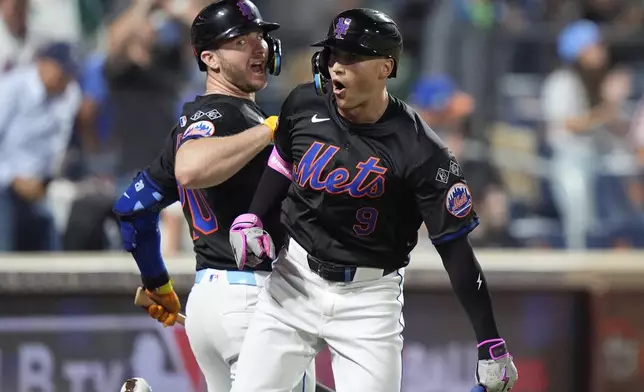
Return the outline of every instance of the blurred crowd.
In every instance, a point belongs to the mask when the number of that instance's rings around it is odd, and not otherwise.
[[[278,113],[283,99],[295,85],[311,80],[309,44],[323,37],[333,16],[341,10],[361,6],[377,8],[391,15],[403,29],[405,45],[396,80],[392,78],[389,91],[413,105],[457,156],[470,185],[482,224],[471,236],[477,247],[541,247],[575,249],[644,247],[644,101],[640,101],[644,87],[644,3],[631,0],[255,0],[264,18],[282,24],[276,35],[282,40],[285,57],[282,75],[270,79],[268,88],[256,97],[266,113]],[[204,78],[197,68],[189,42],[189,28],[193,17],[209,0],[0,0],[0,251],[62,250],[67,251],[120,249],[120,235],[110,207],[135,174],[157,156],[184,103],[203,92]],[[163,247],[166,254],[189,250],[192,245],[177,202],[162,214]]]

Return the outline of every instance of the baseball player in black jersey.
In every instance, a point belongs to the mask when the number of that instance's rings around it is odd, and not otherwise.
[[[255,92],[262,90],[267,84],[266,70],[274,75],[279,74],[281,59],[280,41],[269,34],[280,26],[264,21],[252,1],[223,0],[212,3],[199,13],[192,24],[191,36],[196,59],[201,70],[206,72],[206,94],[184,105],[182,114],[159,157],[137,176],[116,204],[114,210],[120,218],[124,245],[137,262],[147,294],[159,304],[148,308],[149,314],[166,326],[174,325],[181,306],[160,253],[160,242],[158,224],[160,209],[180,200],[193,239],[196,256],[196,279],[187,302],[186,331],[195,357],[204,374],[210,392],[230,391],[242,342],[260,290],[271,266],[269,262],[256,263],[238,271],[229,243],[228,230],[236,216],[247,211],[272,149],[271,144],[277,117],[268,117],[254,102]],[[315,391],[314,362],[310,362],[306,373],[292,390],[310,392]],[[264,220],[269,230],[280,231],[279,210],[272,217],[268,213]],[[260,232],[256,237],[268,240],[267,236]],[[269,256],[274,256],[274,250],[268,250]]]
[[[424,121],[404,102],[388,94],[385,86],[387,78],[395,77],[403,41],[397,25],[387,15],[371,9],[354,9],[341,12],[332,22],[326,39],[313,45],[322,48],[312,58],[314,82],[296,87],[284,102],[275,136],[275,146],[248,213],[238,217],[231,228],[231,245],[240,268],[255,264],[270,245],[258,252],[254,233],[274,206],[282,203],[281,221],[289,235],[260,296],[257,308],[242,348],[234,392],[286,391],[297,383],[309,361],[327,344],[331,350],[336,390],[342,392],[369,391],[393,392],[401,389],[403,312],[403,275],[423,221],[443,261],[454,290],[472,322],[478,342],[477,383],[489,392],[508,392],[517,381],[517,371],[496,326],[485,278],[468,240],[468,233],[479,224],[468,186],[458,162]]]

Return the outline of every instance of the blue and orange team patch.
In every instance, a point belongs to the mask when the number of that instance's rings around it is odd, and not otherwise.
[[[183,139],[190,137],[209,137],[215,134],[215,127],[213,123],[209,121],[200,121],[192,124],[184,131],[183,135]]]
[[[458,182],[451,187],[447,193],[445,203],[447,211],[452,215],[458,218],[464,218],[471,212],[473,203],[471,193],[466,183]]]

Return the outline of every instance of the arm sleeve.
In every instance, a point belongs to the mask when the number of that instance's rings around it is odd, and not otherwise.
[[[293,162],[291,136],[292,124],[291,118],[293,111],[294,92],[292,92],[283,103],[279,119],[278,126],[275,132],[274,141],[274,147],[263,175],[259,183],[250,207],[249,212],[254,214],[263,219],[269,212],[273,211],[280,206],[282,201],[286,198],[291,181],[292,169]]]
[[[290,179],[284,176],[270,167],[267,167],[259,183],[250,207],[249,212],[256,215],[264,220],[268,213],[280,207],[282,201],[286,198],[291,181]]]
[[[281,159],[288,164],[293,164],[291,134],[293,127],[292,115],[294,114],[294,109],[295,93],[291,92],[284,102],[281,109],[279,117],[278,125],[274,134],[274,140],[275,150]]]
[[[431,156],[413,169],[410,176],[411,185],[414,190],[416,201],[431,240],[435,245],[450,241],[463,236],[472,231],[479,223],[478,218],[474,210],[472,196],[459,163],[447,149],[432,142]]]
[[[492,303],[485,278],[467,236],[463,236],[453,241],[444,243],[436,246],[448,275],[453,289],[472,324],[478,343],[491,339],[499,338],[493,310]],[[479,353],[479,358],[483,359],[490,355],[483,348],[483,352]]]

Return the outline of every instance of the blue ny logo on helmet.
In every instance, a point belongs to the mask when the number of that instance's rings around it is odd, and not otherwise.
[[[344,39],[344,37],[347,33],[347,32],[352,20],[349,18],[340,17],[342,18],[339,18],[335,26],[334,32],[335,36],[335,38],[340,39]]]

